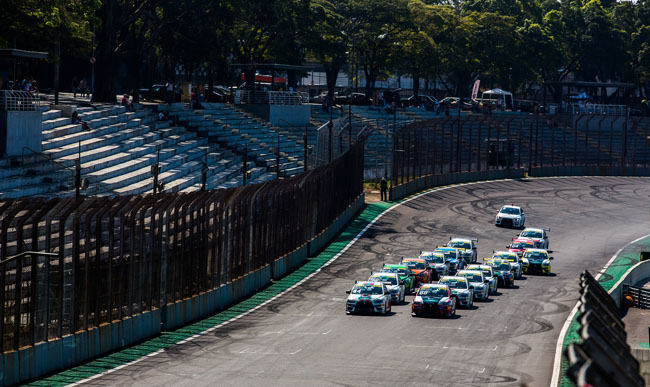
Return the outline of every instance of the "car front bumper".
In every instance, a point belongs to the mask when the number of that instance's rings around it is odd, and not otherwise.
[[[355,304],[346,304],[346,313],[350,314],[355,313],[385,313],[385,308],[384,304],[375,304],[368,302],[358,302]]]
[[[453,311],[453,306],[444,306],[437,304],[412,304],[412,310],[411,314],[414,316],[451,316]]]

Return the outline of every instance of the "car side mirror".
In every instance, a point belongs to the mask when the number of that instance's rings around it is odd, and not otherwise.
[[[510,247],[510,245],[507,245],[506,248],[509,249]]]
[[[552,260],[555,258],[553,257],[551,257],[548,259]]]
[[[351,292],[352,291],[348,290],[347,289],[346,294],[350,294]]]
[[[405,281],[404,280],[400,280],[399,283],[399,285],[404,285],[405,283]]]
[[[485,283],[489,283],[490,282],[489,279],[485,279],[484,282]]]

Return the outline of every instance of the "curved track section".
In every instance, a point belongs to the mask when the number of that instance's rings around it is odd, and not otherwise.
[[[461,386],[510,385],[549,386],[556,342],[562,326],[576,300],[579,271],[599,270],[619,247],[647,232],[649,225],[648,203],[650,180],[639,178],[557,178],[483,183],[435,191],[403,204],[383,216],[363,237],[335,262],[291,293],[277,299],[265,307],[215,331],[92,381],[93,385],[281,386],[294,385],[457,385]],[[500,205],[512,202],[526,207],[528,226],[550,227],[551,249],[555,250],[552,275],[547,277],[529,275],[513,289],[502,289],[487,302],[477,302],[471,310],[460,309],[454,319],[411,318],[409,303],[395,306],[390,316],[348,316],[344,313],[345,291],[351,287],[355,279],[365,279],[384,262],[390,262],[442,243],[454,235],[479,237],[479,257],[490,255],[493,249],[502,249],[517,231],[493,227],[493,218]]]

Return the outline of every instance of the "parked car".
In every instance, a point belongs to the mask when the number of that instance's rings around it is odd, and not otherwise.
[[[440,101],[441,106],[442,105],[447,104],[450,108],[455,109],[456,109],[458,105],[459,97],[446,97]],[[462,110],[473,110],[476,104],[476,102],[470,99],[463,99]]]
[[[155,84],[148,88],[143,88],[139,89],[139,91],[141,98],[148,100],[166,101],[166,86],[163,84]],[[175,102],[181,102],[181,96],[180,89],[175,88],[174,99]]]
[[[344,105],[352,104],[353,105],[367,105],[371,103],[373,99],[367,99],[365,93],[360,93],[352,92],[354,93],[345,94],[339,93],[335,94],[334,102],[335,104]]]
[[[543,112],[543,108],[537,101],[527,100],[516,100],[514,101],[515,105],[515,109],[521,112],[535,113],[536,111],[541,112]]]
[[[407,98],[403,98],[400,100],[403,106],[412,106],[419,107],[423,105],[426,107],[434,106],[437,101],[435,97],[424,95],[419,95],[417,96],[411,96]]]

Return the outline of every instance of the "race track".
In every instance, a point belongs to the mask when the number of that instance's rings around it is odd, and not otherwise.
[[[296,289],[254,312],[209,334],[170,348],[163,353],[90,381],[91,385],[176,386],[336,386],[398,385],[475,386],[491,385],[498,386],[549,386],[556,343],[561,328],[576,300],[579,274],[584,269],[599,270],[622,245],[649,232],[649,211],[650,179],[628,178],[561,178],[482,183],[433,192],[403,204],[385,215],[355,244],[334,263]],[[527,226],[550,227],[550,249],[554,250],[553,275],[546,277],[530,275],[517,281],[515,289],[503,289],[488,302],[477,302],[472,310],[459,309],[456,319],[411,318],[409,302],[394,307],[390,316],[347,316],[344,311],[345,298],[355,279],[364,280],[384,262],[397,262],[401,256],[415,256],[422,249],[431,249],[454,236],[479,237],[479,257],[489,256],[493,249],[503,249],[517,231],[495,227],[492,223],[498,207],[509,203],[525,206]]]

